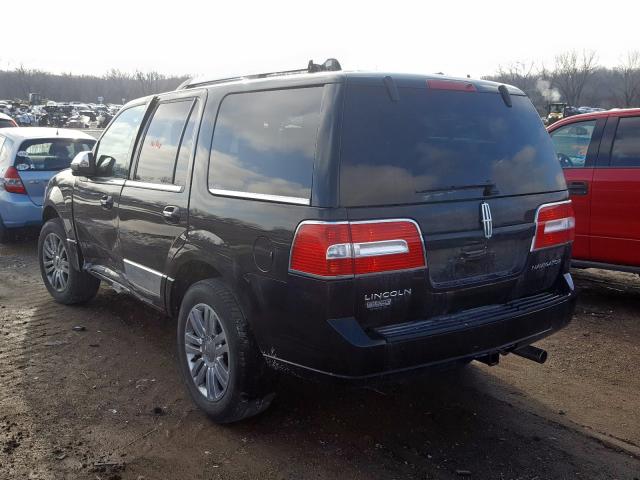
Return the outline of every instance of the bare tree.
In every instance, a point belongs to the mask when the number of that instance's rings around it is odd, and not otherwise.
[[[620,95],[620,102],[623,106],[628,107],[640,105],[640,51],[636,50],[628,52],[622,64],[615,69],[617,73],[621,76]]]
[[[537,77],[538,77],[535,67],[535,62],[513,62],[504,67],[500,64],[497,74],[493,77],[498,81],[513,85],[519,88],[528,94],[534,91]]]
[[[15,71],[19,85],[22,98],[27,98],[31,90],[31,71],[26,68],[21,64]]]
[[[136,71],[135,73],[135,77],[138,82],[143,96],[158,92],[160,82],[166,78],[159,73],[155,71],[146,72]]]
[[[550,75],[552,82],[560,91],[566,102],[571,105],[579,105],[585,86],[598,68],[596,52],[584,50],[580,53],[574,50],[560,54],[555,57],[555,67]]]
[[[112,69],[102,76],[82,75],[75,75],[71,73],[54,74],[21,66],[12,70],[0,70],[0,99],[19,99],[26,100],[29,93],[34,92],[40,93],[45,100],[95,102],[102,96],[105,102],[114,103],[119,103],[124,99],[131,99],[144,95],[154,94],[173,89],[185,80],[186,76],[167,76],[154,72],[137,72],[133,74]]]

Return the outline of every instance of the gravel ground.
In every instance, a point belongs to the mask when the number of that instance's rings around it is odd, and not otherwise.
[[[474,363],[463,370],[414,378],[409,382],[370,388],[352,388],[285,377],[280,381],[274,406],[263,415],[232,426],[213,425],[188,399],[175,367],[174,323],[126,296],[103,287],[95,300],[82,307],[64,307],[53,302],[40,281],[33,239],[23,239],[11,245],[0,245],[0,479],[254,479],[462,479],[640,479],[640,281],[633,275],[590,270],[573,272],[582,296],[571,326],[540,344],[549,351],[549,360],[543,367],[511,355],[495,368]],[[78,324],[86,330],[73,331]]]

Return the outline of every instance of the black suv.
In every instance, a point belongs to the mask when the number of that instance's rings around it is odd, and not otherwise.
[[[517,88],[484,81],[417,75],[342,72],[334,60],[308,69],[220,80],[189,81],[175,91],[130,102],[114,118],[94,148],[74,158],[71,170],[60,172],[48,185],[38,252],[44,283],[56,301],[68,304],[89,301],[103,281],[178,319],[178,361],[193,400],[218,422],[233,422],[266,409],[273,397],[273,381],[278,371],[319,374],[341,379],[370,379],[430,366],[461,365],[474,359],[491,364],[511,352],[543,362],[546,354],[530,344],[567,325],[576,300],[568,268],[575,223],[565,181],[549,137],[529,99]]]

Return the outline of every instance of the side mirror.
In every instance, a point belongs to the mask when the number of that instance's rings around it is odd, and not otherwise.
[[[95,165],[92,152],[90,151],[84,151],[77,154],[73,160],[70,165],[72,172],[73,176],[84,176],[89,177],[95,175]]]

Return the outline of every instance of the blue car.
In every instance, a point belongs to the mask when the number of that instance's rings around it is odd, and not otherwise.
[[[2,128],[0,132],[0,242],[7,241],[15,230],[27,227],[37,227],[41,225],[43,196],[49,179],[59,171],[68,168],[70,163],[77,153],[92,149],[96,141],[93,137],[76,130],[49,128]]]

